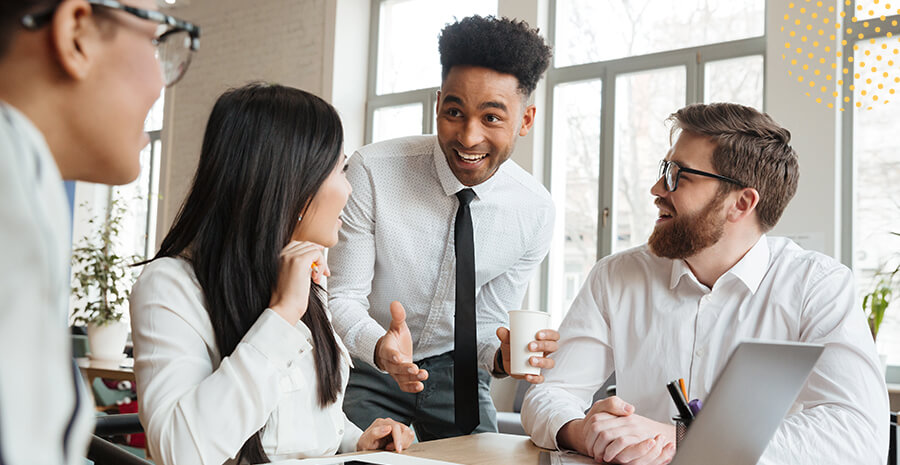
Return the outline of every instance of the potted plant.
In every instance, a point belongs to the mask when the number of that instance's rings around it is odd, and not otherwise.
[[[900,263],[893,270],[877,272],[874,276],[875,280],[875,284],[871,290],[864,295],[862,304],[873,339],[877,340],[877,336],[885,315],[886,311],[890,305],[893,294],[900,286],[896,279],[900,273]],[[887,354],[879,353],[883,369],[886,369],[887,363]],[[892,234],[900,236],[900,233],[890,233]]]
[[[88,337],[91,358],[99,360],[121,360],[124,356],[124,349],[129,327],[122,319],[126,311],[125,307],[135,276],[129,265],[139,258],[117,254],[117,241],[126,209],[117,198],[110,202],[108,213],[102,219],[94,217],[89,220],[89,224],[99,224],[99,233],[93,240],[85,236],[74,250],[72,259],[73,277],[72,292],[77,301],[73,311],[74,322],[87,325]]]

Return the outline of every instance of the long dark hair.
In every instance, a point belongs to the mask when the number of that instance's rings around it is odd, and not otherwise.
[[[255,83],[225,92],[216,102],[206,128],[198,167],[188,196],[154,260],[163,257],[182,257],[190,262],[203,291],[221,358],[228,356],[266,308],[277,282],[280,251],[289,241],[303,209],[313,197],[340,159],[343,137],[342,125],[334,108],[318,97],[304,91],[282,86]],[[301,319],[310,329],[313,339],[319,404],[323,407],[336,402],[342,383],[341,371],[337,369],[340,353],[323,304],[324,290],[312,281],[308,309]],[[240,455],[253,463],[269,461],[261,445],[260,430],[246,441]]]

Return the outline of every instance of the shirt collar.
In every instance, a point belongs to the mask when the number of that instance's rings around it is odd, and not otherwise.
[[[730,274],[741,280],[751,293],[755,294],[766,272],[768,265],[770,256],[768,244],[764,233],[752,248],[730,269],[723,276]],[[669,288],[674,289],[684,275],[688,275],[695,281],[697,281],[686,262],[683,260],[672,260],[672,265]]]
[[[483,183],[473,186],[466,186],[459,181],[450,168],[445,155],[439,144],[435,135],[433,153],[435,166],[438,178],[444,192],[448,196],[454,195],[463,189],[470,188],[474,191],[478,199],[483,199],[493,191],[494,187],[497,183],[497,179],[505,168],[506,162],[504,162],[492,176]]]

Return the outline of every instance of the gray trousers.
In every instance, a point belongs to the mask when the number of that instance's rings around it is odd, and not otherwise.
[[[355,359],[344,398],[343,409],[348,418],[364,431],[375,419],[388,417],[413,427],[419,441],[425,441],[463,435],[455,425],[453,366],[452,351],[416,362],[419,367],[428,371],[429,377],[425,382],[423,391],[414,394],[401,391],[395,380],[389,374],[383,374],[363,361]],[[478,394],[480,423],[472,433],[497,432],[496,412],[490,396],[490,374],[480,368],[478,374],[479,390]]]

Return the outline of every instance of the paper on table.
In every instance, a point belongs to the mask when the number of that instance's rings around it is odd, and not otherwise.
[[[554,452],[550,452],[551,465],[576,465],[580,464],[587,465],[597,465],[592,458],[569,451],[561,452],[552,451]]]
[[[381,465],[460,465],[455,463],[422,458],[404,454],[399,454],[391,452],[375,452],[375,453],[328,457],[324,458],[304,459],[286,460],[282,461],[272,462],[273,465],[339,465],[347,462],[358,461]]]

